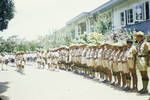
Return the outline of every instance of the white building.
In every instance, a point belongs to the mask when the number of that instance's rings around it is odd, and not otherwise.
[[[75,36],[73,37],[78,38],[79,38],[80,35],[83,34],[89,33],[90,29],[90,23],[88,18],[89,14],[88,12],[84,12],[80,14],[69,21],[67,23],[68,28],[70,26],[73,31],[74,29]]]
[[[112,20],[113,22],[113,26],[114,30],[119,29],[123,27],[123,28],[127,28],[132,30],[145,31],[143,32],[148,33],[150,32],[150,28],[148,27],[150,24],[150,20],[149,22],[150,16],[150,0],[113,0],[115,1],[119,1],[117,2],[121,1],[123,1],[119,3],[119,4],[112,8],[113,10],[113,16]]]
[[[150,0],[111,0],[89,12],[84,12],[75,17],[66,23],[66,26],[68,30],[68,34],[72,34],[72,37],[75,38],[80,38],[78,37],[82,34],[87,34],[94,31],[94,27],[96,27],[94,23],[96,22],[95,17],[100,17],[104,16],[105,17],[107,13],[109,17],[110,15],[111,21],[111,30],[115,31],[123,28],[130,30],[136,30],[145,32],[146,34],[150,33],[150,27],[149,29],[150,23]]]

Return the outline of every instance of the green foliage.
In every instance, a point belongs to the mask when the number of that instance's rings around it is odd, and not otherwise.
[[[14,16],[14,5],[13,0],[0,0],[0,31],[4,31],[2,30],[7,29],[8,23]]]
[[[88,38],[87,40],[88,35],[87,34],[84,34],[80,35],[80,38],[81,42],[86,43],[88,42]]]
[[[71,42],[72,41],[71,36],[70,34],[62,33],[58,33],[54,31],[53,33],[43,36],[40,36],[38,39],[38,44],[39,44],[41,48],[46,49],[59,47],[63,45],[69,46]]]
[[[103,33],[104,34],[112,29],[111,15],[109,12],[107,13],[106,13],[102,15],[94,15],[97,17],[93,17],[97,20],[95,22],[95,28],[94,26],[95,29],[94,30],[99,33]]]
[[[95,43],[95,44],[99,43],[103,41],[103,37],[105,37],[103,35],[99,33],[93,32],[94,33],[90,33],[88,36],[88,39],[89,43]]]
[[[0,37],[0,46],[1,44],[0,48],[0,52],[13,52],[15,47],[16,47],[17,43],[16,42],[17,38],[14,36],[12,36],[10,37],[6,39],[5,39],[2,37]]]
[[[71,44],[78,44],[76,43],[87,44],[92,43],[93,44],[97,44],[101,43],[104,39],[104,35],[101,34],[101,33],[91,32],[93,33],[85,34],[80,35],[80,39],[75,39],[71,41]]]
[[[2,37],[0,37],[0,52],[8,52],[8,53],[20,51],[34,51],[39,47],[38,43],[34,41],[30,41],[20,40],[16,37],[18,36],[10,36],[12,37],[7,37],[9,38],[5,39]]]
[[[22,43],[21,43],[17,45],[15,49],[15,51],[27,51],[28,49],[26,44]]]

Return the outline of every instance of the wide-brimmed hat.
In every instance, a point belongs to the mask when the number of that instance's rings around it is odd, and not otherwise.
[[[17,51],[16,54],[20,54],[20,51]]]
[[[80,47],[83,48],[87,46],[87,44],[81,44]]]
[[[68,47],[72,49],[78,47],[80,45],[78,44],[72,44]]]
[[[144,36],[144,33],[141,31],[137,32],[133,35],[136,37],[137,36]]]

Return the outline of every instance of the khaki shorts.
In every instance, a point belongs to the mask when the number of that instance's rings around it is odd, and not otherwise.
[[[106,68],[109,68],[109,61],[107,60],[105,60],[105,64]]]
[[[25,65],[25,61],[22,61],[22,65]]]
[[[97,59],[94,59],[93,62],[92,66],[95,68],[97,67]]]
[[[118,67],[118,71],[123,71],[123,65],[120,61],[117,66]]]
[[[84,57],[82,57],[81,64],[86,64],[86,58]]]
[[[122,69],[124,73],[129,73],[129,68],[127,63],[123,63],[122,65]]]
[[[112,67],[113,72],[118,72],[119,71],[118,68],[118,64],[113,62],[113,69]]]
[[[129,69],[133,69],[134,67],[134,63],[133,59],[128,59],[128,62],[127,60],[128,67]]]
[[[95,60],[96,66],[100,66],[101,64],[100,65],[100,60],[98,59]]]
[[[137,59],[137,64],[136,62],[137,68],[141,71],[147,71],[147,67],[148,67],[146,64],[144,57],[141,57]]]
[[[78,57],[75,57],[75,62],[76,64],[79,60]]]
[[[45,60],[43,59],[41,59],[41,63],[45,63]]]
[[[88,65],[93,66],[94,66],[95,62],[94,59],[90,59],[90,64]]]
[[[72,62],[72,57],[70,56],[69,58],[69,62]]]
[[[109,61],[108,64],[108,69],[111,70],[112,70],[112,63],[113,65],[112,61]]]
[[[78,57],[78,63],[81,64],[82,57]]]
[[[74,62],[74,57],[71,57],[71,61]]]
[[[102,60],[103,59],[99,58],[98,59],[100,66],[102,66]]]
[[[103,67],[106,68],[107,66],[107,60],[103,60]]]
[[[90,64],[90,59],[87,59],[86,62],[86,63],[89,68]]]

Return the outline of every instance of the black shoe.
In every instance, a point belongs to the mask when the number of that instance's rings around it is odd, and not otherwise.
[[[144,94],[148,94],[148,90],[147,89],[143,89],[138,92],[138,93],[142,95]]]
[[[131,92],[138,92],[138,89],[137,88],[133,88],[132,87]]]
[[[116,82],[115,87],[121,87],[119,83],[117,83]]]
[[[140,93],[145,89],[142,89],[137,92]]]
[[[105,80],[104,79],[103,83],[107,83],[109,81]]]
[[[115,82],[114,82],[110,84],[113,86],[115,86]]]
[[[94,76],[90,76],[90,79],[94,79],[95,77]]]
[[[108,85],[112,84],[111,83],[111,82],[107,80],[106,83]]]
[[[121,86],[120,89],[124,90],[126,87],[125,86]]]
[[[71,71],[71,69],[68,69],[68,71]]]
[[[130,91],[131,90],[130,87],[127,86],[127,87],[122,90],[126,91]]]

